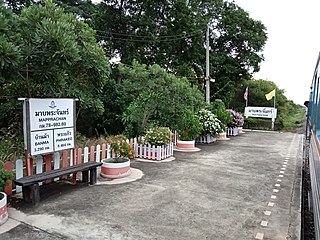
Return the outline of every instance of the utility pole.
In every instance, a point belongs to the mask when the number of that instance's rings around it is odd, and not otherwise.
[[[209,24],[207,25],[206,38],[206,74],[205,78],[206,82],[206,102],[209,103],[210,103],[210,85],[209,68]]]

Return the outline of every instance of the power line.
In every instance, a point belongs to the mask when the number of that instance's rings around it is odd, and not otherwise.
[[[188,34],[184,33],[172,35],[162,35],[158,36],[154,35],[153,36],[147,35],[141,35],[131,34],[119,33],[110,31],[106,31],[96,30],[98,32],[110,34],[115,35],[128,37],[141,38],[151,38],[151,39],[155,37],[159,39],[176,38],[180,37],[193,36],[198,35],[199,33],[203,34],[203,31],[201,30],[194,31]]]
[[[185,38],[189,37],[191,36],[181,37],[182,38],[168,39],[164,40],[158,39],[138,39],[124,38],[112,37],[108,36],[100,35],[97,34],[97,36],[110,39],[110,40],[113,39],[121,41],[125,41],[138,42],[170,42],[184,39]]]
[[[169,36],[169,35],[165,38],[158,38],[160,37],[151,38],[150,36],[146,37],[148,39],[143,39],[142,36],[138,36],[142,38],[141,39],[137,39],[130,37],[135,35],[128,35],[122,34],[123,36],[127,36],[128,38],[119,37],[107,35],[105,35],[97,33],[96,35],[100,37],[107,38],[111,40],[112,39],[123,41],[140,42],[166,42],[175,41],[183,39],[192,37],[197,35],[200,33],[196,34],[183,35]],[[121,34],[116,34],[119,35]],[[101,32],[100,30],[99,32]]]

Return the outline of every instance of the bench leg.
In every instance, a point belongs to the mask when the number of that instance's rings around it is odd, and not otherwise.
[[[31,195],[32,199],[31,200],[33,205],[36,206],[40,203],[40,195],[39,186],[36,182],[36,184],[34,184],[30,187],[31,189]]]
[[[91,170],[90,168],[90,184],[92,185],[96,183],[97,179],[97,169],[96,168],[92,168]]]
[[[30,186],[25,186],[27,187],[22,187],[23,198],[24,202],[29,203],[30,201],[30,195],[31,191],[30,190]]]
[[[82,182],[84,182],[88,183],[89,181],[89,171],[87,170],[85,171],[83,171],[82,174]]]

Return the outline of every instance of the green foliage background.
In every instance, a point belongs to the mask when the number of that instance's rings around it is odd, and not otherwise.
[[[22,152],[22,104],[18,101],[18,97],[67,97],[80,99],[77,105],[77,135],[82,138],[123,133],[132,136],[141,134],[150,126],[165,126],[175,129],[184,129],[183,124],[192,118],[190,114],[196,112],[204,106],[205,34],[208,25],[210,30],[210,77],[216,81],[211,84],[211,110],[218,115],[223,122],[228,123],[225,107],[242,112],[244,108],[243,93],[245,87],[249,86],[249,102],[257,106],[272,106],[272,101],[266,102],[264,95],[273,89],[277,89],[277,106],[279,116],[276,123],[276,127],[290,129],[302,121],[303,109],[287,99],[284,94],[274,83],[262,80],[249,80],[258,70],[263,57],[262,51],[267,39],[266,27],[259,21],[252,19],[246,11],[232,2],[223,0],[183,1],[142,0],[102,1],[96,5],[89,0],[17,0],[0,0],[0,149],[5,149],[8,144],[13,147],[1,156],[18,155]],[[115,60],[120,59],[122,64],[110,64],[109,59]]]

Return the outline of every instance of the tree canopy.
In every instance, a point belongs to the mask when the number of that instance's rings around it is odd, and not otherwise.
[[[202,87],[204,83],[205,55],[204,43],[207,24],[210,28],[210,76],[217,81],[212,86],[212,98],[221,98],[226,102],[230,99],[235,89],[243,79],[249,79],[253,73],[259,71],[259,65],[263,58],[261,52],[267,39],[264,24],[249,17],[248,13],[233,3],[221,0],[185,1],[179,0],[175,1],[149,0],[124,1],[103,1],[97,5],[97,10],[92,17],[93,26],[97,31],[99,41],[110,56],[119,56],[123,64],[130,64],[134,58],[144,64],[157,64],[178,76],[183,76]]]
[[[160,0],[114,1],[104,0],[94,5],[90,0],[59,0],[55,2],[92,26],[96,31],[97,40],[104,49],[109,58],[120,58],[123,64],[131,64],[134,59],[143,64],[151,65],[156,64],[179,77],[187,77],[190,82],[198,85],[200,89],[204,89],[205,50],[204,46],[207,24],[210,29],[210,77],[215,80],[215,84],[211,84],[211,99],[221,98],[228,107],[231,98],[243,80],[250,79],[253,73],[259,71],[259,65],[263,59],[262,50],[267,39],[266,28],[261,22],[251,18],[248,13],[233,2],[222,0],[187,1],[183,0],[167,1]],[[16,1],[6,0],[7,5],[17,12],[21,11],[22,7],[42,3],[42,0],[22,0]]]
[[[128,106],[123,115],[123,119],[126,123],[128,132],[132,135],[142,133],[145,128],[153,124],[156,125],[169,127],[172,129],[176,129],[180,119],[184,116],[186,112],[193,111],[198,111],[204,103],[204,98],[203,94],[196,86],[192,86],[186,78],[178,78],[171,74],[167,73],[164,69],[157,65],[148,66],[144,64],[140,64],[136,61],[134,61],[131,68],[121,64],[120,71],[121,75],[123,78],[123,85],[127,100]]]
[[[71,14],[67,13],[49,0],[43,5],[36,4],[24,9],[17,15],[7,9],[2,2],[0,9],[0,92],[0,107],[1,113],[0,122],[4,123],[9,116],[14,117],[15,112],[19,112],[17,97],[71,97],[79,99],[79,107],[83,112],[82,117],[89,113],[98,116],[104,112],[103,102],[98,96],[102,94],[104,86],[107,82],[110,71],[108,60],[103,50],[96,42],[94,30]]]

